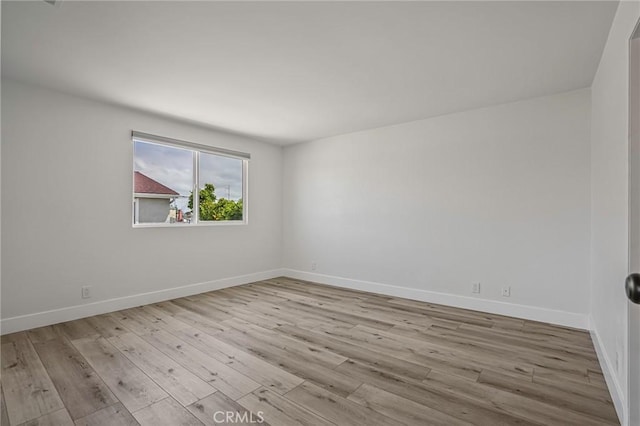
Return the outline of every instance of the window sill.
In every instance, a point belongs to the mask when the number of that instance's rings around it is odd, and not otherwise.
[[[195,223],[185,224],[160,223],[146,224],[132,224],[132,228],[181,228],[204,227],[234,226],[248,225],[248,221],[208,221]]]

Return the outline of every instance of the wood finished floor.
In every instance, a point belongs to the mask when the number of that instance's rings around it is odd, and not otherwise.
[[[213,425],[216,410],[252,414],[255,422],[260,411],[267,425],[600,425],[619,424],[588,332],[536,322],[279,278],[2,336],[2,425]]]

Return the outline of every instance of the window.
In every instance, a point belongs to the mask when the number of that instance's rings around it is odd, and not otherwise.
[[[137,132],[132,132],[134,153],[133,170],[133,226],[185,226],[201,224],[238,223],[247,223],[246,179],[249,154],[201,145]]]

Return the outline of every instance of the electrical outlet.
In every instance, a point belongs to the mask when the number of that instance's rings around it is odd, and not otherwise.
[[[472,293],[480,293],[480,282],[473,282],[472,285]]]
[[[510,287],[508,286],[502,288],[502,293],[501,293],[503,297],[510,297]]]
[[[83,286],[81,289],[82,298],[84,299],[91,298],[91,287],[89,286]]]
[[[317,269],[317,264],[316,262],[312,262],[311,265],[311,270],[314,271]]]

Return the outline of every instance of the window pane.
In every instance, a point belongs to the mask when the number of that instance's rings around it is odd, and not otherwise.
[[[243,220],[243,160],[206,153],[200,153],[199,168],[199,203],[200,221]]]
[[[191,221],[190,195],[194,185],[193,160],[193,151],[174,147],[138,141],[134,141],[134,204],[133,209],[134,223],[138,224],[153,223],[166,223],[185,224]]]

